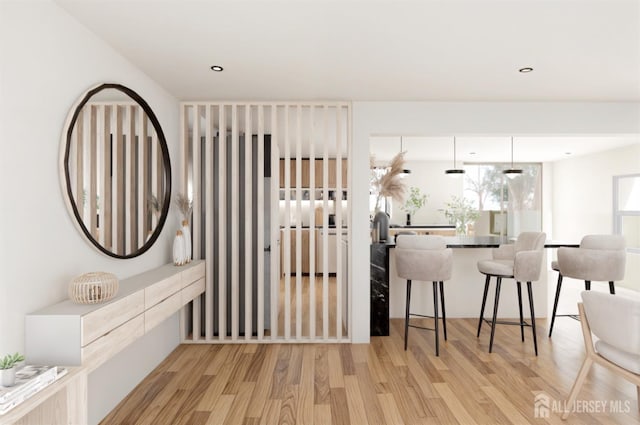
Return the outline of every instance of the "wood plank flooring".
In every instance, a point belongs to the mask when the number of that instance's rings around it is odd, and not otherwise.
[[[312,277],[308,275],[300,276],[301,280],[298,287],[297,276],[291,276],[290,289],[290,335],[296,338],[297,311],[296,292],[300,287],[302,304],[301,311],[301,337],[310,337],[311,293],[311,281],[314,280],[315,294],[315,337],[323,337],[324,309],[323,302],[324,278],[320,275]],[[336,322],[337,296],[337,289],[336,276],[328,277],[326,282],[328,298],[327,315],[328,328],[327,338],[336,338],[337,334]],[[285,278],[280,279],[278,310],[278,335],[285,336]],[[343,324],[341,334],[342,337],[347,337],[347,328]],[[347,318],[348,312],[342,311],[342,317]],[[270,335],[269,330],[264,333]]]
[[[181,345],[143,381],[103,420],[102,424],[434,424],[640,424],[635,387],[598,366],[593,366],[579,397],[579,412],[572,414],[567,421],[561,421],[559,412],[584,358],[579,322],[566,318],[556,320],[553,339],[547,338],[546,320],[538,321],[539,357],[534,356],[530,329],[525,329],[525,343],[520,342],[520,332],[517,326],[497,326],[493,354],[487,353],[490,328],[485,324],[480,338],[476,338],[476,321],[471,319],[451,319],[447,321],[448,342],[441,341],[440,357],[435,357],[433,332],[410,329],[408,352],[403,350],[403,320],[392,320],[391,337],[373,337],[370,344]],[[536,394],[539,398],[539,409],[535,409]],[[594,401],[606,401],[607,405],[598,404]]]

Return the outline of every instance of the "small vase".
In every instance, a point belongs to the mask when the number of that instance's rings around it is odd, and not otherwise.
[[[406,218],[406,226],[411,225],[411,214],[407,213]]]
[[[183,234],[181,230],[178,230],[174,239],[173,246],[173,259],[174,265],[179,266],[183,266],[186,262],[185,251],[185,247]]]
[[[187,220],[182,220],[182,227],[181,229],[184,240],[185,260],[185,264],[191,262],[192,254],[192,249],[190,229],[189,224]]]
[[[15,385],[16,369],[14,365],[13,367],[12,367],[8,369],[1,369],[0,372],[0,384],[4,387],[9,387]]]
[[[373,221],[373,225],[375,229],[379,225],[379,232],[378,236],[380,241],[385,241],[388,239],[389,225],[389,217],[384,211],[380,211],[375,214]]]

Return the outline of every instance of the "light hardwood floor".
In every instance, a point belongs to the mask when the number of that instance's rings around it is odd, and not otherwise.
[[[301,276],[301,282],[300,286],[302,303],[301,316],[301,337],[310,337],[310,319],[311,311],[310,306],[311,280],[313,279],[315,283],[315,333],[316,337],[322,337],[324,331],[323,327],[324,323],[323,290],[324,281],[323,276],[320,275],[313,277],[306,275]],[[327,336],[331,338],[335,338],[337,334],[336,322],[337,294],[337,285],[335,277],[328,277],[327,282],[328,305]],[[291,277],[290,288],[290,329],[291,335],[295,337],[296,333],[297,314],[296,293],[298,285],[295,275]],[[278,310],[278,335],[283,336],[285,327],[285,279],[281,277],[280,284]],[[342,337],[347,336],[347,330],[345,326],[342,326]],[[342,312],[342,316],[344,319],[349,312]]]
[[[391,336],[372,338],[371,344],[184,345],[180,346],[144,380],[104,419],[103,424],[454,424],[640,424],[635,386],[594,365],[578,398],[581,404],[575,406],[590,412],[573,413],[565,423],[560,418],[560,412],[555,411],[566,397],[584,357],[583,343],[578,321],[561,317],[556,322],[553,338],[548,340],[545,320],[538,321],[539,357],[534,357],[530,329],[525,334],[526,341],[521,343],[518,326],[498,326],[493,353],[488,353],[489,327],[485,324],[480,338],[476,338],[476,321],[471,319],[451,319],[447,321],[449,341],[441,342],[440,357],[434,355],[433,332],[410,329],[409,351],[403,352],[403,320],[392,320]],[[533,402],[537,394],[542,394],[551,412],[547,418],[537,418]],[[596,400],[606,400],[608,405],[596,404]],[[624,413],[612,413],[614,406]]]

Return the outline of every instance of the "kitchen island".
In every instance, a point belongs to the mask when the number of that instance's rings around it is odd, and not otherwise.
[[[450,236],[445,238],[448,247],[453,248],[453,272],[452,279],[444,283],[445,301],[447,317],[478,317],[484,284],[484,276],[477,271],[477,261],[491,258],[491,248],[495,248],[502,244],[514,242],[505,237],[493,236]],[[395,270],[395,244],[392,238],[390,241],[371,244],[370,253],[371,317],[371,336],[389,335],[389,317],[404,317],[405,280],[398,277]],[[537,317],[546,317],[548,304],[547,275],[552,272],[545,252],[540,280],[533,284]],[[432,315],[432,302],[431,285],[419,284],[412,287],[412,311],[427,315]],[[499,317],[518,317],[516,285],[509,285],[510,280],[506,280],[502,288],[501,303],[499,307]],[[578,244],[548,241],[544,248],[557,248],[561,246],[577,247]],[[485,311],[492,311],[492,301],[488,298]],[[491,292],[496,280],[492,280]]]

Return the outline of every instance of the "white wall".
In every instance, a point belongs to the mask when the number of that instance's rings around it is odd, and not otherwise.
[[[369,250],[363,248],[369,245],[368,178],[369,137],[373,135],[411,134],[424,135],[514,135],[640,133],[640,105],[636,103],[581,103],[507,102],[353,102],[352,114],[353,142],[351,158],[355,158],[351,165],[352,231],[352,251],[351,264],[353,311],[359,313],[353,315],[353,342],[369,342],[370,299],[369,288]]]
[[[113,272],[121,279],[155,267],[170,261],[171,238],[176,222],[175,216],[170,217],[164,230],[155,245],[141,257],[127,260],[112,259],[93,248],[76,228],[65,206],[58,173],[59,148],[64,123],[70,107],[86,89],[103,82],[117,82],[132,88],[146,100],[157,115],[167,138],[174,171],[173,187],[176,183],[179,108],[177,100],[51,1],[1,1],[0,6],[0,176],[0,323],[0,354],[24,350],[24,320],[25,314],[67,298],[67,284],[75,275],[98,270]],[[153,334],[158,343],[137,344],[131,351],[136,353],[120,368],[104,368],[100,377],[90,377],[90,387],[106,390],[109,394],[89,394],[98,401],[98,406],[91,404],[99,412],[106,412],[179,343],[177,315],[163,327],[164,332]]]
[[[640,173],[640,144],[619,148],[595,154],[581,156],[552,163],[553,175],[552,200],[553,239],[579,241],[585,234],[607,234],[613,232],[613,176],[636,173]],[[617,285],[640,291],[640,254],[627,254],[627,270],[624,281],[616,283]]]

